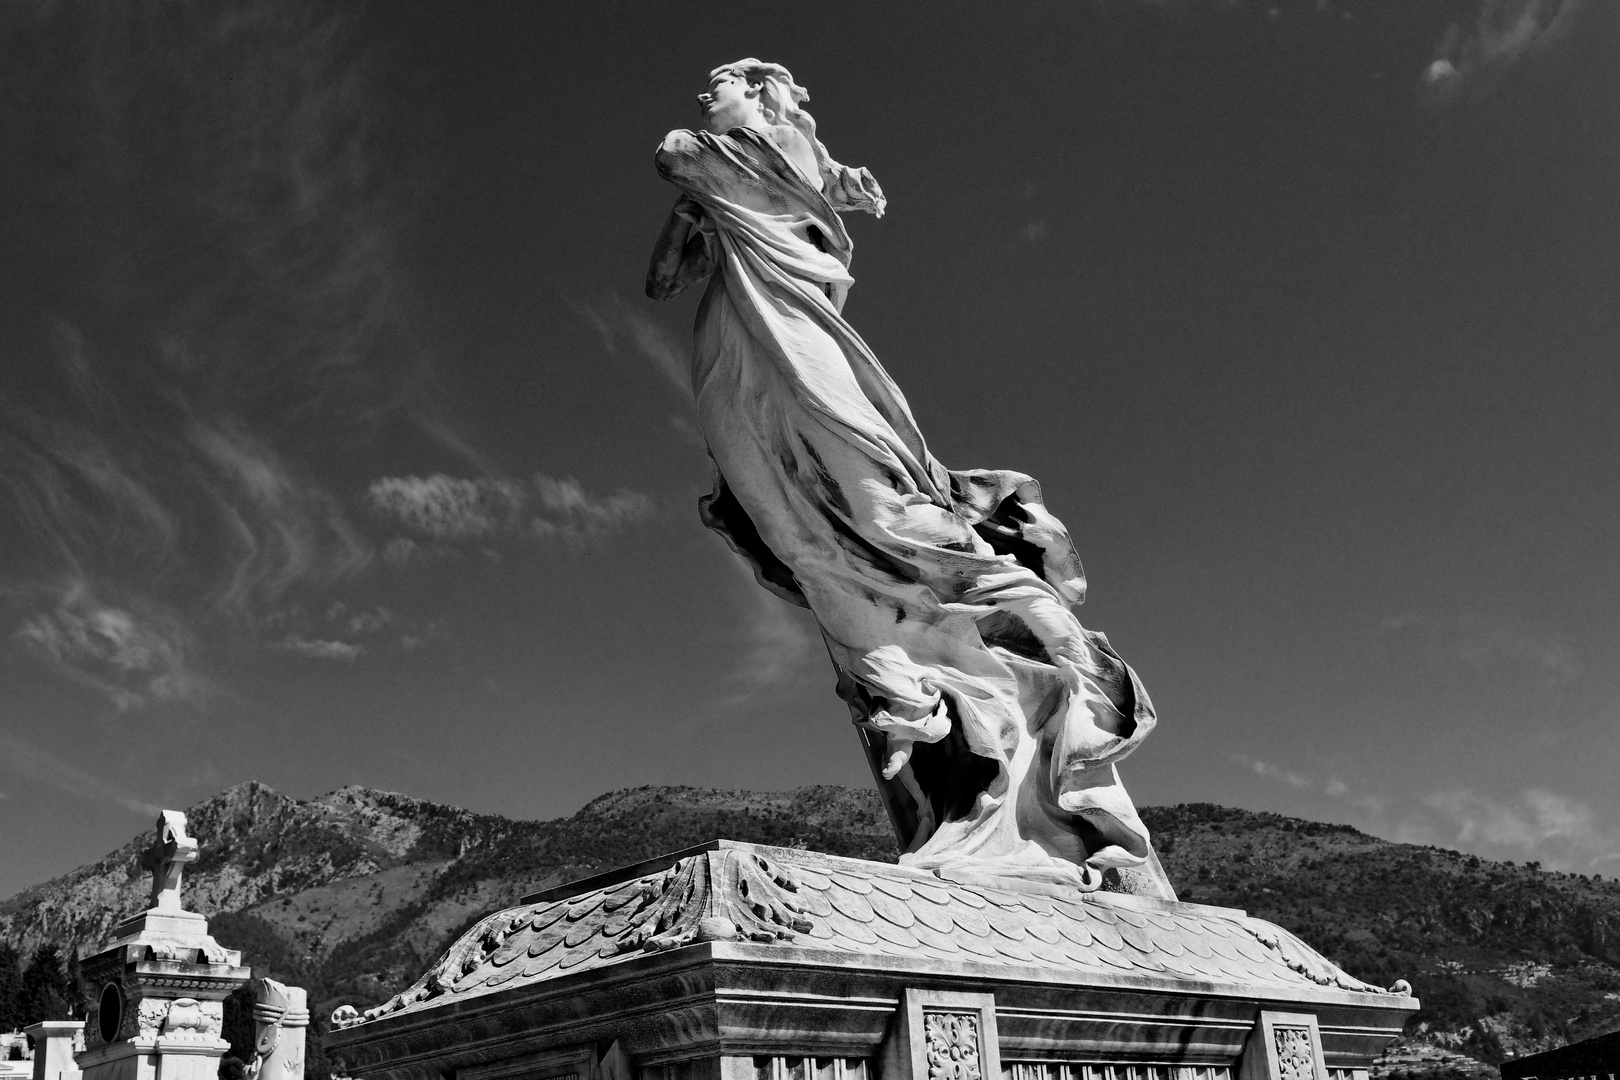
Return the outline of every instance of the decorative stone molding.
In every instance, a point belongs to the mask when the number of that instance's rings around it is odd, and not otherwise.
[[[882,1074],[885,1080],[999,1080],[1002,1076],[993,994],[906,989],[900,1000],[893,1031],[884,1048]]]
[[[592,1045],[567,1047],[519,1056],[458,1071],[457,1080],[504,1080],[511,1077],[521,1077],[525,1080],[592,1080],[597,1071],[597,1056]]]
[[[980,1064],[980,1038],[978,1016],[974,1013],[930,1012],[924,1011],[924,1031],[928,1069],[928,1080],[983,1080]]]
[[[800,885],[788,867],[752,848],[729,846],[680,858],[662,873],[647,876],[625,887],[587,894],[565,902],[532,903],[485,918],[451,948],[416,984],[387,1002],[363,1013],[344,1005],[332,1013],[332,1025],[341,1030],[495,979],[494,986],[531,970],[538,973],[631,953],[663,951],[702,941],[789,942],[815,928],[797,897]]]
[[[1263,946],[1275,953],[1289,969],[1319,985],[1366,993],[1409,994],[1412,988],[1402,979],[1387,990],[1359,980],[1340,969],[1292,934],[1278,926],[1258,919],[1244,917],[1237,920],[1238,924]]]
[[[179,998],[172,1001],[163,1020],[161,1033],[163,1038],[170,1041],[211,1042],[219,1037],[223,1027],[223,1003],[216,1001],[201,1001],[191,998]]]
[[[953,963],[962,959],[1035,971],[1118,971],[1145,978],[1215,982],[1247,993],[1264,986],[1260,1000],[1287,1001],[1306,988],[1385,998],[1405,996],[1354,979],[1292,935],[1241,911],[1111,894],[1016,890],[943,879],[924,870],[717,840],[709,850],[679,854],[525,898],[522,904],[481,920],[405,993],[364,1013],[346,1004],[332,1016],[340,1030],[465,999],[499,988],[513,990],[623,963],[632,957],[704,942],[790,943],[799,948],[835,950],[838,954]]]
[[[118,1035],[120,1039],[137,1038],[148,1040],[156,1039],[165,1026],[169,1011],[174,1001],[158,998],[144,998],[138,1001],[132,1015],[126,1009],[127,1022],[119,1030]]]
[[[1324,1062],[1318,1019],[1314,1014],[1279,1012],[1262,1010],[1245,1049],[1238,1080],[1332,1080]]]
[[[1309,1030],[1305,1028],[1285,1027],[1279,1026],[1274,1029],[1274,1039],[1278,1060],[1279,1080],[1325,1080],[1316,1071]]]

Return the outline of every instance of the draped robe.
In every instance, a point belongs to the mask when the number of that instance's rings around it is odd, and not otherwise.
[[[1044,867],[1067,862],[1066,873],[1105,846],[1124,862],[1147,857],[1148,838],[1112,767],[1150,732],[1157,719],[1142,685],[1100,634],[1083,630],[1068,610],[1084,597],[1085,580],[1067,531],[1045,507],[1034,479],[1011,471],[947,471],[931,456],[901,391],[842,313],[852,245],[835,208],[767,135],[741,127],[726,134],[672,131],[655,154],[658,172],[702,208],[701,228],[715,265],[697,317],[692,380],[702,430],[719,475],[715,492],[700,503],[704,520],[751,564],[762,586],[814,612],[839,676],[839,689],[879,760],[887,744],[918,743],[917,773],[885,784],[897,827],[910,834],[931,817],[902,861],[924,867],[979,863]],[[1059,676],[1040,628],[1071,627],[1085,657],[1078,685]],[[954,747],[954,765],[919,752],[932,744]]]

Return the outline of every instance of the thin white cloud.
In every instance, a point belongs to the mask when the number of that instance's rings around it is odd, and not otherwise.
[[[142,815],[155,817],[160,811],[159,807],[135,794],[88,773],[58,758],[31,742],[9,734],[0,733],[0,771],[9,772],[24,784],[42,784],[89,802],[105,802]]]
[[[350,642],[306,638],[297,634],[290,634],[269,646],[274,649],[289,651],[314,659],[343,661],[352,663],[363,651],[363,646]]]
[[[645,309],[625,300],[617,294],[611,294],[598,304],[569,299],[570,306],[600,335],[605,349],[610,355],[619,356],[628,351],[645,362],[677,395],[682,402],[689,405],[692,392],[691,371],[691,348],[689,335],[676,332]]]
[[[421,620],[404,616],[382,605],[353,605],[340,600],[327,605],[324,613],[312,614],[298,604],[278,611],[266,619],[266,625],[287,632],[265,644],[269,649],[294,653],[312,659],[351,662],[368,653],[394,651],[407,652],[414,651],[446,636],[446,626],[443,620]]]
[[[1278,780],[1298,790],[1312,790],[1316,788],[1315,782],[1311,779],[1295,772],[1284,770],[1270,763],[1238,754],[1233,756],[1234,760],[1248,769],[1256,775],[1270,779]]]
[[[38,312],[39,335],[14,328],[5,342],[13,377],[0,395],[0,532],[17,543],[0,575],[0,594],[16,612],[10,641],[126,708],[154,700],[195,699],[201,650],[251,632],[292,593],[318,591],[366,567],[371,547],[299,461],[327,451],[320,438],[362,436],[385,416],[421,402],[427,362],[406,321],[409,279],[399,254],[422,174],[398,148],[396,121],[415,122],[392,108],[388,44],[365,40],[354,14],[303,0],[245,10],[211,9],[183,22],[154,22],[132,7],[88,22],[50,4],[18,7],[11,22],[43,47],[14,57],[20,93],[0,101],[0,152],[38,164],[25,197],[0,210],[5,222],[30,221],[0,260],[19,274],[43,263],[96,268],[60,282],[50,302],[75,313],[73,322]],[[100,606],[54,601],[62,580],[77,581]],[[158,101],[130,92],[156,79],[175,90]],[[39,104],[73,100],[69,124]]]
[[[1481,96],[1495,90],[1507,72],[1537,52],[1566,38],[1587,0],[1482,0],[1472,22],[1452,24],[1436,47],[1435,56],[1422,76],[1430,103],[1445,106],[1461,96]]]
[[[449,477],[443,474],[378,478],[368,488],[367,501],[375,513],[436,544],[526,534],[535,538],[587,542],[618,533],[654,515],[657,506],[650,496],[624,488],[607,495],[591,495],[576,479],[535,473],[526,484],[510,479]],[[395,564],[407,562],[424,551],[408,536],[403,544],[390,540],[385,556]]]
[[[1398,842],[1454,848],[1490,858],[1537,861],[1552,869],[1588,873],[1620,858],[1620,830],[1608,824],[1582,800],[1541,788],[1529,787],[1511,795],[1483,794],[1464,785],[1451,786],[1416,798],[1398,797],[1358,789],[1338,778],[1323,781],[1241,754],[1233,754],[1231,761],[1249,772],[1298,791],[1324,796],[1348,807],[1348,817],[1362,830]]]
[[[1525,855],[1536,854],[1561,862],[1591,860],[1601,854],[1620,846],[1620,839],[1602,828],[1590,807],[1568,796],[1538,788],[1527,788],[1511,798],[1481,794],[1465,787],[1456,787],[1433,793],[1424,802],[1455,830],[1455,841],[1458,845],[1522,851]]]
[[[1377,633],[1401,642],[1405,648],[1419,650],[1436,662],[1461,663],[1482,674],[1504,671],[1529,674],[1545,685],[1567,685],[1580,679],[1584,670],[1578,652],[1560,636],[1517,624],[1487,620],[1472,616],[1438,617],[1408,613],[1383,620]]]
[[[789,604],[758,585],[748,567],[735,556],[726,557],[732,601],[740,616],[733,631],[736,644],[735,660],[730,666],[726,688],[718,703],[721,708],[732,709],[763,702],[801,690],[807,677],[818,671],[830,675],[830,666],[817,623],[809,611]]]
[[[490,536],[512,526],[527,501],[528,493],[514,481],[482,478],[468,479],[433,474],[429,476],[385,477],[374,480],[368,489],[367,498],[372,509],[422,536],[435,540],[475,539]]]
[[[193,423],[190,436],[226,483],[213,489],[215,505],[229,537],[232,562],[228,583],[216,591],[214,601],[220,611],[242,617],[279,601],[294,585],[323,586],[363,570],[372,558],[371,546],[346,519],[336,501],[313,481],[297,474],[275,451],[234,424],[209,424]]]
[[[558,536],[578,541],[614,534],[655,514],[656,505],[649,496],[625,488],[605,496],[588,495],[576,480],[570,477],[558,479],[535,473],[532,480],[540,511],[530,520],[530,526],[537,536]]]
[[[63,582],[52,607],[25,618],[13,635],[35,655],[72,680],[99,692],[120,710],[136,709],[153,702],[200,701],[206,696],[207,681],[192,671],[189,661],[195,642],[180,621],[160,611],[103,603],[82,579]]]

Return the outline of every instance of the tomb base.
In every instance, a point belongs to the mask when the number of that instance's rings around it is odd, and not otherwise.
[[[1355,980],[1287,932],[1235,909],[1047,887],[955,882],[912,868],[746,844],[719,841],[531,897],[476,924],[413,988],[364,1014],[340,1008],[325,1042],[335,1073],[368,1080],[1007,1080],[1365,1080],[1368,1066],[1419,1005],[1403,983],[1390,991]]]
[[[209,933],[205,917],[176,907],[145,910],[114,928],[112,940],[100,952],[81,961],[81,973],[90,997],[85,1024],[84,1047],[75,1056],[83,1080],[217,1080],[219,1060],[230,1047],[222,1035],[223,999],[249,979],[250,971],[241,965],[241,952],[221,947]]]

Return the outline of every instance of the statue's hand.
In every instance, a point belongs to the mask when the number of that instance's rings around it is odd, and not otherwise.
[[[881,772],[884,779],[893,779],[909,761],[914,745],[914,740],[892,733],[888,735],[885,760]]]
[[[688,195],[683,193],[678,198],[672,209],[672,214],[685,220],[694,228],[701,227],[704,222],[706,216],[702,206]]]

